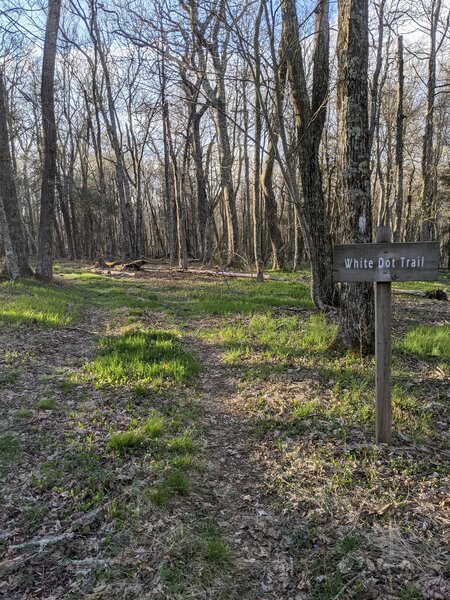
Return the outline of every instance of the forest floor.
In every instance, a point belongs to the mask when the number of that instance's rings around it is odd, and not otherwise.
[[[154,599],[333,600],[357,599],[444,600],[450,598],[449,559],[449,487],[450,313],[448,303],[399,295],[394,298],[393,406],[394,430],[392,446],[374,444],[374,359],[329,350],[336,329],[313,309],[305,281],[254,281],[183,274],[156,264],[145,273],[97,272],[88,266],[60,264],[53,286],[33,282],[0,284],[0,597],[7,599]],[[447,273],[438,287],[450,284]],[[431,284],[416,284],[416,288],[429,289]]]

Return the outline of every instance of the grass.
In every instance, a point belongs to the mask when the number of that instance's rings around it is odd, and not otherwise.
[[[420,326],[412,328],[406,333],[401,341],[397,344],[397,348],[402,351],[418,355],[422,358],[435,357],[442,358],[450,360],[450,325],[444,325],[437,326]]]
[[[185,467],[181,468],[170,468],[165,474],[162,480],[152,489],[148,491],[148,498],[155,506],[162,507],[166,507],[175,495],[186,496],[190,490],[190,484],[189,479],[185,471]]]
[[[415,586],[411,584],[405,584],[401,589],[399,595],[399,600],[423,600],[423,596],[420,590]]]
[[[25,324],[36,324],[53,327],[72,325],[89,306],[112,312],[125,308],[131,321],[151,310],[164,310],[172,315],[199,318],[204,315],[224,315],[234,313],[248,314],[265,311],[269,308],[285,306],[312,308],[308,286],[299,283],[266,281],[262,286],[251,280],[229,282],[225,280],[186,286],[170,285],[166,286],[161,297],[149,292],[148,283],[138,283],[129,279],[123,280],[87,272],[66,266],[60,267],[56,266],[55,271],[57,277],[54,284],[47,284],[31,279],[18,282],[0,282],[0,324],[20,325]]]
[[[313,308],[308,287],[299,283],[266,281],[262,285],[252,281],[243,281],[237,280],[232,283],[228,282],[201,284],[191,288],[187,291],[178,291],[177,294],[182,302],[178,307],[171,305],[172,310],[177,314],[184,314],[193,318],[197,318],[205,314],[212,315],[227,315],[235,313],[247,314],[267,312],[268,309],[282,307]]]
[[[21,419],[24,419],[30,417],[32,413],[31,412],[30,410],[23,407],[22,407],[16,410],[16,416]]]
[[[276,360],[287,361],[304,356],[325,353],[335,336],[336,327],[327,324],[325,318],[321,315],[313,315],[306,319],[299,319],[295,317],[279,317],[267,313],[262,315],[255,315],[247,322],[237,325],[224,327],[206,334],[207,339],[216,341],[226,349],[224,360],[228,363],[236,363],[242,360],[257,360],[257,357],[268,360]]]
[[[56,407],[56,402],[54,398],[43,398],[36,403],[36,407],[40,410],[52,410]]]
[[[0,386],[5,385],[11,385],[16,382],[20,375],[20,370],[13,368],[6,368],[4,367],[0,369]]]
[[[17,440],[13,434],[7,433],[0,436],[0,468],[2,465],[2,463],[7,464],[12,462],[19,454],[21,450],[21,446],[19,440]]]
[[[109,451],[115,452],[122,454],[139,451],[144,448],[148,439],[144,432],[140,430],[130,430],[132,431],[118,432],[110,435],[106,446]]]
[[[225,600],[233,596],[233,583],[230,573],[233,561],[232,553],[220,527],[214,519],[208,518],[193,524],[189,527],[181,526],[175,529],[165,541],[166,549],[166,559],[160,567],[160,576],[164,589],[165,597],[174,598],[191,598],[210,597],[219,600]]]
[[[40,476],[33,476],[33,484],[44,492],[51,490],[65,497],[73,510],[87,512],[100,506],[104,503],[113,488],[114,474],[111,469],[106,466],[104,455],[94,450],[88,450],[80,447],[67,448],[54,459],[49,460],[42,465]]]
[[[111,280],[103,276],[82,272],[70,271],[61,274],[66,278],[57,280],[52,284],[45,284],[31,279],[18,282],[8,282],[0,283],[0,323],[13,325],[24,324],[37,324],[45,326],[56,327],[66,326],[74,323],[88,306],[96,307],[111,311],[122,308],[127,308],[131,310],[150,310],[160,307],[154,294],[150,294],[145,286],[123,281]]]
[[[190,455],[197,453],[199,449],[198,443],[193,440],[191,431],[187,431],[182,434],[178,436],[175,436],[168,440],[167,445],[169,451],[174,452],[181,454]]]
[[[155,388],[161,387],[165,381],[171,381],[179,384],[184,382],[199,371],[199,366],[193,355],[183,349],[176,334],[170,331],[133,329],[120,335],[103,338],[100,343],[101,355],[84,367],[95,385],[99,387],[110,386],[120,386],[128,384],[150,384]]]
[[[110,434],[106,446],[109,451],[120,454],[133,453],[141,451],[148,447],[151,442],[158,439],[164,432],[166,428],[166,423],[164,418],[157,414],[153,414],[144,421],[139,424],[136,420],[133,420],[128,431],[117,432]]]

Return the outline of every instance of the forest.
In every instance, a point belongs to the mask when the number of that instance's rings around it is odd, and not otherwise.
[[[29,0],[2,0],[0,8],[0,597],[10,600],[123,599],[190,600],[445,600],[450,597],[448,558],[450,463],[450,317],[447,291],[450,286],[450,5],[448,0]],[[389,419],[380,435],[380,389]]]

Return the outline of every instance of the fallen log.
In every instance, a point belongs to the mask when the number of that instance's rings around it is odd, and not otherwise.
[[[146,260],[140,259],[142,260],[137,260],[127,263],[123,264],[122,267],[123,269],[133,271],[140,271],[141,269],[147,262]]]
[[[429,299],[434,299],[442,301],[448,301],[448,295],[446,291],[441,289],[431,290],[426,291],[410,290],[405,290],[397,288],[393,288],[393,293],[397,295],[410,295],[418,297],[421,297]]]
[[[190,269],[185,273],[196,275],[203,275],[219,277],[240,278],[252,279],[256,279],[256,274],[252,273],[234,272],[230,272],[217,270],[199,269]],[[288,278],[268,275],[264,274],[264,280],[282,281],[289,282],[295,281]]]

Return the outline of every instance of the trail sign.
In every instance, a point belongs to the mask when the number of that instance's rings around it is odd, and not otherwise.
[[[439,259],[439,242],[417,242],[415,243],[386,243],[339,245],[334,247],[333,257],[335,282],[351,282],[364,281],[371,282],[414,281],[437,280]]]
[[[438,279],[439,249],[439,242],[391,243],[391,229],[387,227],[378,227],[376,237],[376,243],[339,245],[333,247],[333,261],[334,277],[336,282],[375,282],[375,337],[376,381],[376,438],[378,442],[390,443],[392,424],[391,389],[391,281],[428,281]]]

